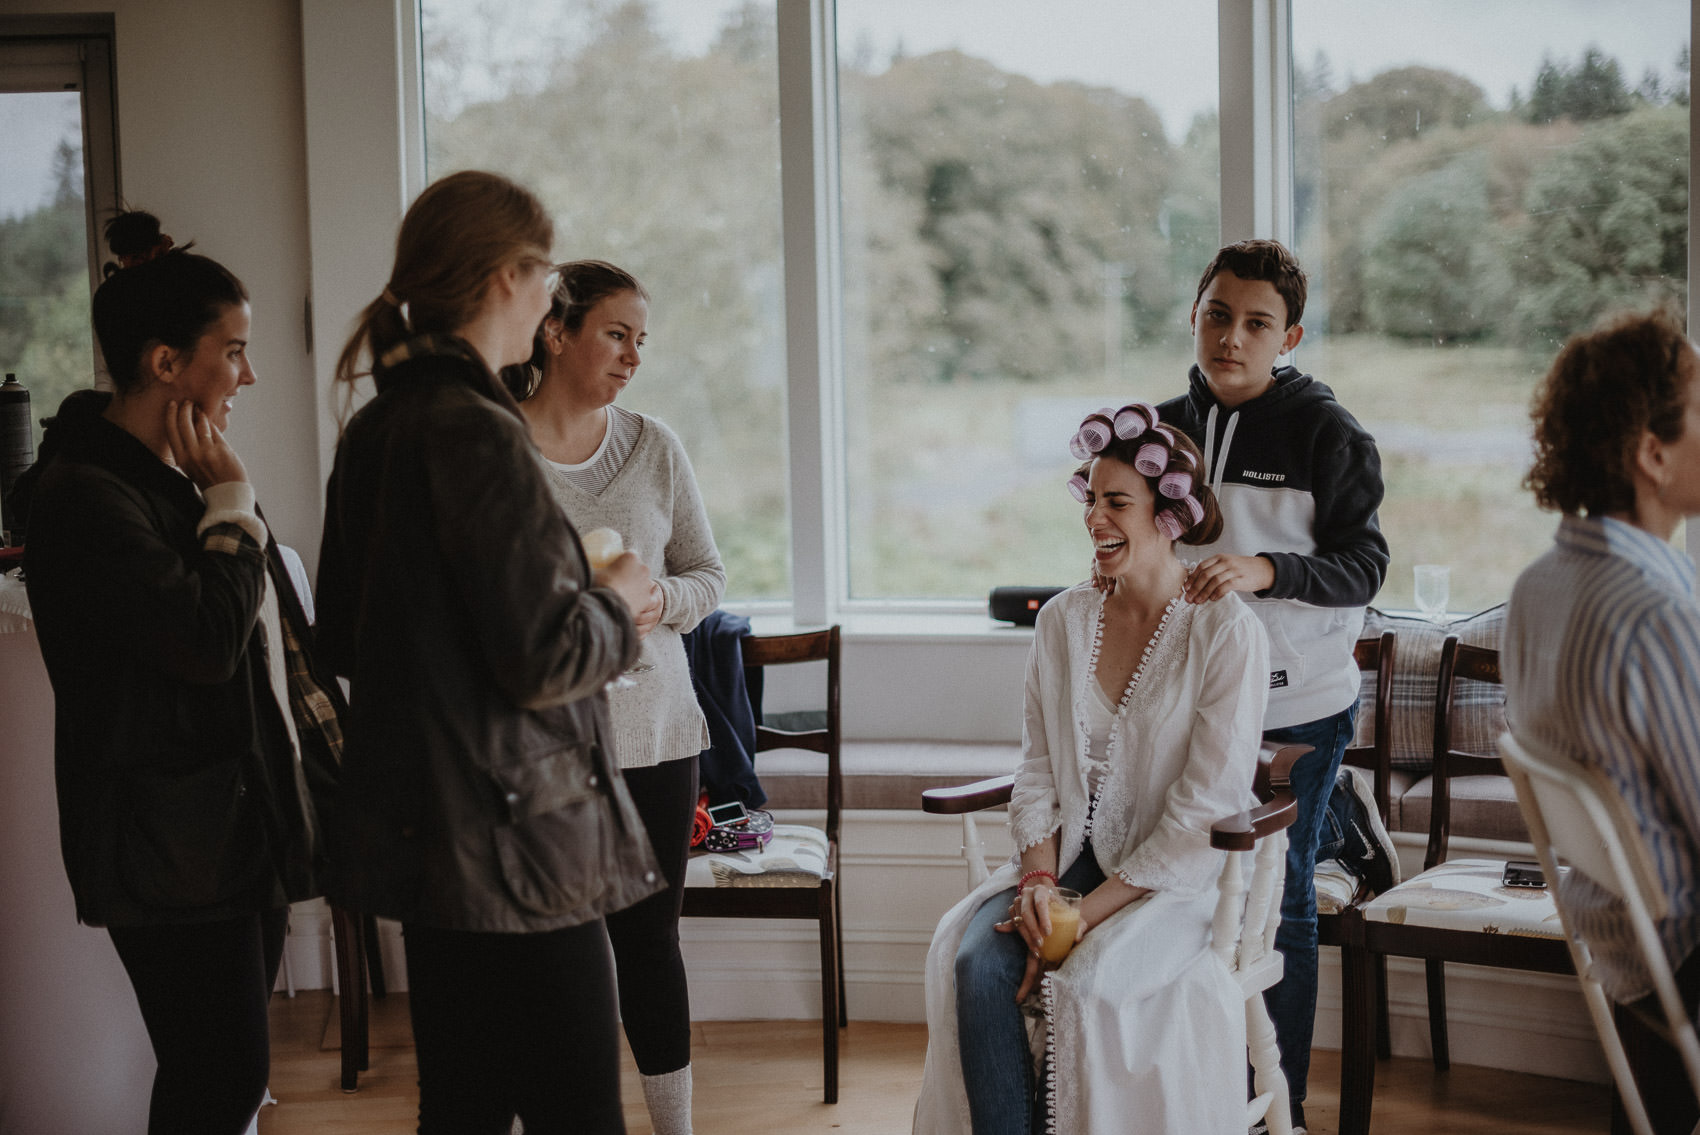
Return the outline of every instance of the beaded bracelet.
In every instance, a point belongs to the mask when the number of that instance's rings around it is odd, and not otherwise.
[[[1048,870],[1040,869],[1035,869],[1029,871],[1020,878],[1017,890],[1019,894],[1024,892],[1028,882],[1036,877],[1042,876],[1050,879],[1054,887],[1058,884],[1057,876]]]

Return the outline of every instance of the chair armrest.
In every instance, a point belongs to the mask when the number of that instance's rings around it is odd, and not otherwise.
[[[953,787],[927,789],[922,792],[922,809],[928,814],[957,815],[1008,804],[1011,798],[1014,778],[1011,774]]]
[[[1299,744],[1280,744],[1266,741],[1261,744],[1253,790],[1259,800],[1269,800],[1275,791],[1289,787],[1291,770],[1298,760],[1312,752],[1314,746]]]
[[[1297,800],[1287,789],[1281,789],[1268,801],[1253,809],[1217,821],[1211,828],[1211,846],[1219,850],[1242,851],[1251,849],[1258,840],[1291,826],[1297,818]]]
[[[1211,847],[1221,850],[1248,850],[1260,839],[1291,826],[1297,816],[1297,802],[1289,787],[1291,771],[1297,761],[1313,751],[1313,746],[1297,744],[1280,745],[1265,742],[1261,748],[1253,791],[1263,803],[1252,809],[1219,820],[1211,827]]]

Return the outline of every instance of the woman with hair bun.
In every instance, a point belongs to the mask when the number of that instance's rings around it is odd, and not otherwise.
[[[929,1046],[914,1131],[934,1135],[1127,1130],[1244,1135],[1245,1076],[1244,998],[1208,945],[1222,855],[1209,847],[1210,824],[1249,805],[1265,703],[1267,644],[1261,624],[1237,597],[1195,607],[1182,597],[1187,571],[1173,545],[1208,543],[1222,523],[1212,492],[1196,477],[1200,456],[1186,436],[1157,425],[1145,406],[1088,416],[1072,447],[1088,459],[1068,487],[1085,506],[1084,523],[1107,594],[1088,580],[1056,596],[1039,614],[1026,683],[1023,752],[1009,810],[1017,856],[943,917],[929,952],[926,974]],[[1073,942],[1046,942],[1059,887],[1082,894]],[[1035,1072],[1027,1025],[1028,1012],[1042,1017],[1046,1053],[1044,1075]],[[1040,959],[1071,948],[1057,969]]]
[[[552,224],[535,195],[499,175],[464,170],[427,186],[402,220],[389,282],[362,314],[338,364],[338,380],[353,383],[368,357],[377,395],[346,423],[329,481],[319,577],[320,643],[334,667],[352,681],[347,749],[331,844],[337,865],[330,892],[343,906],[402,921],[419,1077],[420,1135],[506,1135],[517,1115],[529,1135],[623,1132],[615,993],[604,918],[660,890],[660,874],[614,757],[605,686],[639,655],[640,631],[632,616],[650,601],[649,570],[629,552],[593,575],[574,529],[555,500],[518,406],[496,376],[499,369],[526,361],[553,291]]]
[[[282,953],[289,903],[316,896],[320,848],[314,795],[329,793],[337,777],[339,687],[304,649],[312,634],[284,564],[259,512],[243,464],[224,437],[239,391],[257,381],[247,357],[250,308],[242,283],[219,263],[176,246],[150,214],[131,212],[109,221],[105,235],[116,257],[92,300],[94,326],[113,391],[80,391],[67,398],[50,425],[28,483],[27,586],[56,705],[56,767],[62,850],[80,921],[107,929],[134,989],[157,1061],[147,1129],[155,1135],[236,1135],[249,1127],[264,1095],[269,1061],[267,1005]]]

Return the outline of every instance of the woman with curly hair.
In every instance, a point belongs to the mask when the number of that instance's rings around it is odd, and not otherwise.
[[[1526,481],[1542,506],[1563,513],[1553,547],[1522,572],[1511,595],[1502,654],[1509,725],[1545,749],[1603,769],[1637,814],[1671,910],[1657,926],[1692,1013],[1700,987],[1700,654],[1700,608],[1695,599],[1695,564],[1669,542],[1683,518],[1700,514],[1700,359],[1674,310],[1615,315],[1565,345],[1536,393],[1532,413],[1537,456]],[[1559,881],[1559,895],[1574,929],[1587,941],[1605,992],[1625,1006],[1648,994],[1650,987],[1623,904],[1577,870]],[[1619,1012],[1620,1031],[1656,1131],[1690,1131],[1699,1110],[1672,1048],[1655,1038],[1634,1013]]]

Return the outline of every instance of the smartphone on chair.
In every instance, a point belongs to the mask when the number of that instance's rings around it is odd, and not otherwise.
[[[712,828],[736,828],[748,825],[750,818],[744,803],[735,801],[707,808]]]
[[[1505,864],[1502,876],[1502,886],[1517,888],[1542,889],[1548,885],[1542,867],[1538,862],[1524,861],[1510,861]]]

